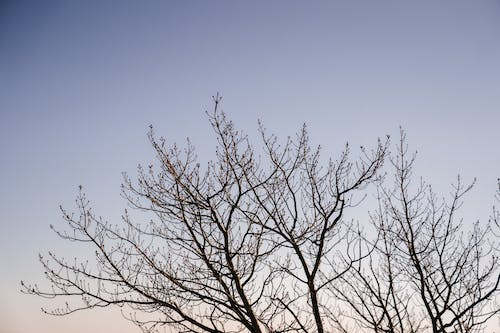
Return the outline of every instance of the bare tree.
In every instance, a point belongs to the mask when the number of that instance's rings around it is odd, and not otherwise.
[[[126,211],[121,224],[112,224],[95,215],[82,191],[77,198],[78,213],[74,214],[62,210],[67,226],[65,231],[55,230],[62,239],[90,244],[95,250],[95,264],[84,261],[72,261],[51,253],[39,257],[52,288],[45,289],[23,283],[24,292],[48,298],[70,298],[71,305],[46,311],[51,314],[62,315],[85,309],[112,306],[129,307],[133,314],[127,317],[148,332],[164,325],[181,332],[331,332],[341,328],[329,290],[353,268],[361,258],[352,254],[356,234],[352,232],[353,226],[344,218],[346,210],[357,204],[362,196],[357,194],[362,187],[377,179],[387,148],[387,142],[379,142],[373,150],[362,149],[361,158],[351,162],[348,145],[338,159],[322,163],[319,148],[311,147],[305,126],[296,137],[281,144],[261,126],[260,131],[264,147],[260,157],[248,140],[219,109],[220,98],[216,95],[214,111],[208,115],[218,141],[215,160],[203,168],[197,161],[194,149],[189,142],[185,150],[168,146],[163,138],[157,138],[151,129],[149,138],[157,156],[157,164],[139,168],[137,182],[125,175],[123,194],[130,206],[143,213],[150,221],[136,221]]]
[[[450,200],[438,199],[430,185],[421,180],[416,184],[412,183],[415,156],[408,153],[404,132],[391,162],[394,170],[394,183],[389,187],[382,181],[378,187],[378,209],[371,217],[372,224],[378,235],[376,239],[360,235],[360,250],[368,253],[366,259],[356,264],[334,284],[329,285],[335,297],[348,304],[344,316],[357,323],[362,332],[431,332],[435,333],[456,332],[481,332],[488,320],[500,312],[500,308],[494,299],[499,294],[500,272],[497,250],[494,245],[494,235],[489,224],[483,227],[477,222],[466,226],[457,215],[463,198],[472,188],[474,184],[464,185],[459,177],[453,187]],[[498,221],[498,212],[494,209],[492,221]]]
[[[463,197],[474,185],[463,185],[459,177],[450,200],[440,200],[425,182],[412,183],[414,155],[409,156],[403,132],[395,154],[390,160],[394,173],[394,183],[389,187],[380,172],[388,148],[388,139],[371,150],[362,148],[360,157],[352,162],[348,144],[336,160],[322,161],[319,147],[311,146],[305,126],[297,135],[282,142],[259,126],[263,148],[258,152],[246,136],[237,130],[219,109],[221,98],[217,95],[214,99],[214,110],[207,115],[217,139],[215,158],[204,167],[200,166],[191,143],[182,150],[155,136],[152,127],[148,135],[157,157],[156,163],[139,168],[137,181],[124,175],[123,196],[135,214],[125,211],[121,223],[113,224],[95,215],[81,188],[77,200],[78,213],[74,214],[61,208],[67,226],[64,230],[54,229],[61,238],[89,245],[95,252],[94,261],[72,260],[50,253],[40,259],[51,287],[47,288],[22,283],[24,292],[47,298],[69,299],[65,306],[43,310],[52,315],[64,315],[86,309],[112,306],[125,307],[124,315],[148,333],[165,326],[176,332],[303,332],[372,332],[413,333],[480,332],[488,320],[500,312],[496,298],[499,293],[498,235],[489,225],[481,228],[479,222],[466,227],[457,216]],[[346,216],[346,212],[359,204],[366,194],[365,184],[377,183],[378,208],[371,216],[371,230],[364,232]],[[494,208],[490,225],[499,227],[498,210]]]

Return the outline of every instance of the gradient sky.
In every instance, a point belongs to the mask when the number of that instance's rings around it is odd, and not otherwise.
[[[378,136],[397,135],[400,125],[407,131],[411,148],[420,151],[416,170],[447,195],[447,187],[460,172],[466,181],[478,176],[478,184],[463,209],[467,223],[479,218],[486,222],[492,204],[497,179],[500,175],[500,1],[323,1],[83,1],[0,1],[0,289],[0,332],[5,333],[134,333],[138,329],[119,319],[117,311],[93,311],[62,318],[42,316],[39,308],[48,302],[19,293],[19,280],[44,283],[37,255],[48,251],[85,256],[86,250],[58,240],[49,229],[49,224],[62,225],[58,205],[72,209],[78,185],[83,185],[98,214],[117,222],[124,206],[119,195],[122,170],[134,174],[137,163],[147,163],[154,158],[145,136],[149,123],[170,142],[182,143],[189,135],[203,160],[213,157],[214,142],[204,111],[211,107],[211,96],[219,91],[223,96],[223,109],[238,126],[252,135],[260,117],[268,129],[282,137],[294,134],[305,121],[308,125],[313,142],[323,146],[326,154],[335,154],[349,140],[354,146],[375,144]]]

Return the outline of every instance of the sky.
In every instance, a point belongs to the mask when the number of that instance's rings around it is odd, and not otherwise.
[[[375,146],[377,138],[389,134],[397,138],[400,126],[406,131],[410,148],[418,151],[417,171],[445,195],[458,173],[466,180],[479,179],[463,208],[465,221],[486,221],[493,205],[496,181],[500,174],[500,1],[423,0],[419,1],[101,1],[0,1],[0,322],[1,333],[117,332],[132,333],[139,330],[121,319],[118,311],[91,311],[61,318],[42,315],[40,307],[51,303],[20,293],[20,280],[44,284],[38,253],[53,252],[85,256],[86,250],[59,240],[49,228],[50,224],[63,226],[58,205],[73,209],[78,186],[82,184],[97,213],[116,222],[126,205],[120,197],[121,172],[134,175],[137,165],[155,159],[146,136],[149,124],[170,143],[183,144],[189,136],[202,160],[212,159],[216,143],[204,112],[212,107],[211,96],[219,92],[223,97],[222,108],[236,125],[253,137],[260,118],[268,130],[283,138],[294,134],[306,122],[313,143],[322,145],[327,156],[335,156],[348,140],[354,146]]]

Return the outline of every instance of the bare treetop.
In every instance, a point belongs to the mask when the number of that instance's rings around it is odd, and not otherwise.
[[[498,262],[493,253],[499,249],[485,245],[491,230],[476,226],[469,236],[462,235],[460,223],[456,223],[455,214],[462,196],[471,188],[458,183],[451,203],[440,203],[425,183],[413,195],[409,189],[413,159],[408,159],[404,137],[392,161],[395,177],[394,187],[387,187],[381,175],[381,168],[388,152],[388,141],[378,141],[373,149],[362,148],[360,158],[351,159],[349,145],[336,157],[323,164],[319,147],[311,146],[305,126],[296,136],[283,142],[260,126],[263,149],[259,154],[250,142],[219,109],[221,98],[217,95],[214,99],[214,110],[207,115],[217,139],[215,158],[205,167],[200,166],[190,142],[185,149],[167,145],[166,140],[157,137],[152,128],[148,134],[158,162],[139,169],[137,179],[124,175],[123,195],[130,206],[144,214],[145,220],[134,220],[126,211],[120,224],[111,224],[94,214],[83,191],[77,197],[78,214],[73,214],[61,209],[68,228],[55,231],[64,239],[91,244],[95,251],[94,264],[68,260],[52,253],[39,257],[52,287],[47,290],[23,283],[24,292],[48,298],[69,298],[68,306],[44,311],[58,316],[85,309],[115,305],[127,308],[127,317],[148,332],[166,325],[179,332],[411,332],[472,332],[500,310],[492,301],[498,290]],[[346,211],[357,205],[366,193],[365,185],[372,183],[379,187],[379,210],[371,219],[377,235],[365,235],[345,215]]]

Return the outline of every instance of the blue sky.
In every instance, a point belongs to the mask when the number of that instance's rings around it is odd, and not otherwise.
[[[18,293],[20,280],[44,281],[36,254],[48,251],[83,254],[83,250],[58,241],[47,226],[60,223],[59,203],[71,209],[78,185],[82,184],[99,213],[116,221],[124,206],[119,195],[122,170],[133,175],[137,164],[149,162],[154,157],[145,137],[149,123],[170,142],[182,143],[189,135],[203,160],[211,158],[215,144],[204,112],[211,107],[211,96],[219,91],[223,96],[223,109],[236,124],[250,134],[254,133],[261,118],[269,130],[282,137],[294,134],[305,121],[308,125],[313,142],[323,145],[326,155],[338,152],[346,141],[368,147],[387,134],[397,135],[400,125],[407,131],[411,148],[419,151],[418,172],[444,192],[459,172],[466,179],[478,178],[478,185],[464,208],[464,216],[473,219],[488,217],[500,168],[500,1],[367,1],[286,1],[3,1],[0,5],[0,211],[0,295],[0,331],[8,333],[35,332],[137,332],[135,328],[102,311],[61,318],[47,318],[38,311],[43,301]]]

